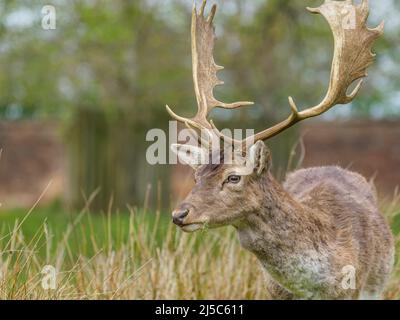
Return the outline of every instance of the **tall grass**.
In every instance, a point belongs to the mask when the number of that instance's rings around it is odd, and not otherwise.
[[[240,247],[234,231],[229,228],[202,232],[197,234],[183,234],[159,213],[155,214],[143,213],[131,208],[129,217],[124,219],[109,215],[101,217],[102,227],[88,214],[82,213],[67,225],[61,235],[56,237],[51,226],[45,221],[33,236],[25,237],[22,223],[29,223],[29,217],[21,223],[17,221],[7,230],[3,229],[0,236],[0,299],[264,299],[268,298],[264,285],[264,274],[255,257]],[[400,265],[397,259],[396,268],[385,295],[386,299],[400,299]],[[56,288],[47,290],[42,287],[43,269],[47,264],[53,266],[57,272],[56,277]],[[396,197],[392,202],[386,201],[383,205],[388,218],[394,225],[398,222],[400,207],[400,197]],[[400,240],[397,234],[397,253],[400,248]],[[99,237],[100,227],[105,236]]]
[[[89,215],[83,224],[83,213],[67,226],[61,237],[55,243],[51,228],[45,222],[31,239],[26,239],[20,223],[16,221],[14,227],[1,233],[0,242],[0,299],[202,299],[265,298],[262,275],[254,257],[240,248],[233,231],[228,229],[192,235],[183,234],[158,214],[151,214],[155,220],[147,218],[150,213],[139,213],[132,209],[128,221],[128,235],[125,234],[126,220],[119,226],[108,216],[102,217],[104,225],[105,239],[98,240],[99,226],[94,227]],[[46,265],[54,266],[57,272],[56,290],[43,290],[42,281],[45,276],[41,272]],[[30,222],[28,218],[24,223]]]
[[[400,300],[400,194],[398,189],[396,189],[393,199],[383,199],[381,202],[381,210],[385,215],[392,229],[395,239],[396,252],[395,259],[395,264],[393,273],[392,273],[390,281],[385,294],[385,299],[396,300]]]

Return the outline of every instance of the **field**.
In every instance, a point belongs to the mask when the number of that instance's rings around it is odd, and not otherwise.
[[[232,229],[211,230],[189,235],[183,233],[173,226],[167,213],[151,212],[130,208],[128,212],[103,215],[95,215],[85,211],[79,213],[69,214],[56,207],[34,208],[28,212],[24,210],[1,211],[0,256],[0,299],[267,299],[263,282],[263,272],[253,256],[241,248]],[[397,253],[400,249],[400,196],[391,201],[382,201],[382,207],[397,238]],[[400,264],[397,258],[396,268],[385,295],[385,299],[400,299]],[[54,289],[50,289],[45,266],[55,267]]]

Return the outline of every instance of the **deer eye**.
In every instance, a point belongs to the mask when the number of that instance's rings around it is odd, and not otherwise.
[[[226,182],[227,181],[228,183],[237,184],[241,181],[241,176],[237,175],[231,175],[227,178]]]

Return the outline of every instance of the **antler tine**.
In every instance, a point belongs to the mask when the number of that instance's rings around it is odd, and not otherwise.
[[[259,141],[269,139],[297,123],[308,118],[319,116],[338,104],[347,104],[354,100],[360,90],[363,83],[363,78],[367,76],[367,69],[374,61],[375,55],[371,51],[373,45],[377,38],[383,34],[384,22],[374,29],[370,29],[365,25],[369,12],[368,0],[363,0],[360,5],[354,5],[352,0],[341,1],[325,0],[324,4],[317,8],[307,8],[310,12],[323,15],[329,24],[334,37],[334,52],[329,86],[325,97],[318,105],[311,107],[299,112],[297,107],[291,96],[289,102],[291,109],[291,114],[286,120],[251,137],[245,140]],[[346,94],[350,85],[361,78],[352,93]],[[348,16],[343,16],[346,12]]]
[[[214,97],[213,92],[214,88],[218,85],[225,83],[217,77],[217,72],[224,68],[216,64],[213,57],[213,52],[215,41],[215,35],[213,22],[217,8],[216,4],[213,5],[207,18],[203,15],[208,0],[204,0],[198,13],[196,7],[193,7],[191,32],[192,42],[192,63],[194,87],[198,108],[196,115],[192,118],[185,118],[174,113],[169,106],[165,106],[172,118],[189,126],[200,130],[204,129],[211,130],[212,126],[207,118],[211,111],[216,107],[228,109],[232,109],[254,104],[251,102],[243,102],[225,103],[218,100]]]
[[[206,0],[203,0],[199,13],[200,16],[203,16],[204,14],[204,12],[207,2]],[[193,9],[192,14],[193,12],[196,13],[196,4],[194,0]]]
[[[214,4],[211,9],[210,13],[207,19],[207,23],[212,23],[216,13],[217,7],[217,6],[218,5]],[[207,1],[203,2],[206,3],[206,2]]]

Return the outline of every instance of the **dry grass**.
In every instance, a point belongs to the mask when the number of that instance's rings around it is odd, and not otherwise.
[[[400,223],[399,225],[400,217],[400,194],[396,189],[393,199],[381,201],[381,208],[390,224],[397,234],[395,237],[396,253],[396,260],[394,270],[391,277],[390,281],[385,294],[385,299],[394,300],[400,300]]]
[[[96,231],[92,227],[88,237],[82,237],[77,247],[72,244],[72,234],[79,235],[80,225],[79,217],[66,229],[61,240],[54,243],[54,237],[46,224],[30,239],[25,239],[20,223],[16,222],[15,227],[0,236],[0,299],[266,299],[262,270],[254,257],[240,247],[233,230],[227,228],[191,235],[183,234],[170,224],[158,218],[155,224],[149,224],[146,215],[131,213],[128,238],[116,246],[118,235],[112,232],[108,217],[103,217],[107,232],[107,241],[105,247],[96,241]],[[53,265],[57,271],[56,290],[44,290],[41,285],[44,275],[40,273],[45,265]],[[386,299],[400,299],[400,265],[397,260],[397,267],[386,293]],[[400,207],[400,196],[393,201],[384,204],[388,217],[392,222]],[[95,254],[87,255],[89,245]],[[396,239],[399,250],[400,239]]]
[[[112,234],[110,225],[106,246],[101,247],[96,238],[96,230],[92,230],[89,239],[83,237],[77,253],[72,236],[75,232],[79,232],[80,222],[72,223],[64,233],[62,241],[53,244],[51,233],[45,224],[31,240],[26,240],[17,221],[14,229],[4,236],[9,239],[0,245],[0,299],[206,299],[248,299],[265,298],[262,275],[253,256],[241,249],[232,230],[228,229],[192,235],[185,234],[178,230],[170,223],[158,222],[151,226],[143,214],[137,215],[133,212],[130,217],[129,238],[121,245],[113,245],[118,235]],[[56,290],[44,290],[41,285],[44,275],[40,273],[45,265],[54,266],[58,272]],[[88,251],[87,246],[94,248],[95,254],[88,256],[79,253]],[[157,241],[157,235],[162,232],[162,241]],[[104,217],[106,226],[108,217]],[[44,250],[45,254],[38,253]]]

